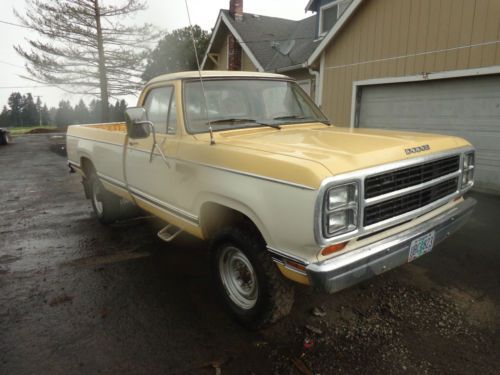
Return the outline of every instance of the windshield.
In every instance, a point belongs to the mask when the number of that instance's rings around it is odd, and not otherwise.
[[[211,79],[202,81],[206,97],[206,107],[203,96],[203,92],[199,81],[189,81],[185,83],[185,118],[188,131],[192,133],[208,132],[209,121],[214,131],[247,127],[268,126],[274,126],[278,128],[282,124],[304,123],[316,121],[327,122],[326,118],[310,99],[295,82],[280,80],[246,79],[227,79],[215,80]]]

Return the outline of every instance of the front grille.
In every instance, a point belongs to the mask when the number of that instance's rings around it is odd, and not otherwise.
[[[374,197],[411,186],[427,182],[445,175],[458,171],[460,162],[460,155],[445,158],[389,172],[368,177],[365,181],[365,198],[370,198]]]
[[[364,225],[367,226],[420,208],[429,204],[439,199],[447,196],[453,193],[457,190],[458,182],[458,178],[454,178],[424,189],[399,197],[388,200],[365,208],[364,211]]]

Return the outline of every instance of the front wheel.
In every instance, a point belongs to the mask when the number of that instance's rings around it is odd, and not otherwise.
[[[294,299],[294,289],[282,276],[266,250],[264,241],[257,235],[235,228],[230,228],[223,230],[215,236],[211,247],[212,269],[217,290],[225,306],[239,323],[250,329],[259,329],[270,325],[288,314],[292,307]]]
[[[95,174],[92,174],[89,180],[90,194],[91,201],[94,212],[98,219],[103,224],[110,224],[117,220],[120,216],[120,198],[107,191],[102,184],[99,179]]]

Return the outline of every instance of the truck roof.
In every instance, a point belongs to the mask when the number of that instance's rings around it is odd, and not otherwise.
[[[203,78],[231,77],[237,77],[260,78],[279,78],[281,79],[286,78],[290,79],[291,78],[284,75],[271,73],[266,73],[247,71],[225,71],[208,70],[204,71],[200,71]],[[199,78],[199,71],[186,71],[184,72],[180,72],[168,74],[161,75],[154,78],[147,83],[147,85],[161,82],[174,80],[183,79]]]

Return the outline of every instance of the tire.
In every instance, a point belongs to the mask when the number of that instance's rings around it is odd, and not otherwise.
[[[211,242],[211,268],[218,295],[229,312],[240,324],[250,329],[255,330],[267,327],[290,313],[294,300],[294,290],[292,286],[282,275],[266,250],[265,243],[260,235],[237,228],[228,228],[220,231]]]
[[[88,184],[91,202],[94,212],[101,224],[111,224],[120,218],[120,198],[107,191],[104,187],[95,173],[92,173],[89,179]]]

